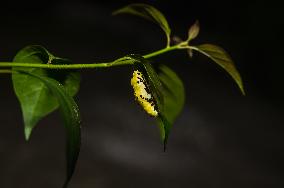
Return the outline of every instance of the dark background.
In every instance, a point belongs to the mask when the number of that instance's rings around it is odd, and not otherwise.
[[[134,2],[147,2],[159,8],[167,17],[175,35],[185,38],[189,27],[197,18],[201,24],[200,35],[193,44],[210,43],[222,46],[231,54],[243,78],[247,96],[242,97],[236,86],[226,73],[205,57],[196,54],[193,59],[189,59],[185,52],[171,52],[155,60],[165,63],[174,69],[184,81],[187,94],[185,109],[177,121],[171,133],[167,153],[163,152],[159,137],[158,130],[155,126],[153,120],[148,118],[134,102],[130,83],[131,69],[127,67],[82,71],[82,83],[80,92],[76,98],[81,109],[83,125],[82,149],[76,171],[69,188],[131,188],[182,187],[201,188],[214,187],[219,188],[284,187],[284,158],[283,76],[284,65],[282,56],[283,42],[283,5],[278,1],[220,1],[216,0],[190,1],[151,0]],[[58,1],[2,1],[0,8],[0,61],[10,61],[19,49],[31,44],[41,44],[57,56],[71,59],[76,63],[90,63],[105,60],[110,60],[132,53],[145,54],[164,47],[165,39],[161,30],[153,24],[142,19],[129,16],[111,17],[112,11],[134,1]],[[8,75],[1,75],[0,80],[1,113],[0,118],[0,188],[56,188],[61,186],[65,175],[64,145],[65,140],[64,129],[56,112],[40,122],[29,142],[24,142],[23,126],[19,104],[13,92],[11,81]]]

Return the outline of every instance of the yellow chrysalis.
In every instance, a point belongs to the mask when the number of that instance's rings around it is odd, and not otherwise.
[[[134,92],[135,97],[138,102],[149,115],[156,117],[158,114],[157,110],[155,108],[155,104],[152,96],[150,92],[149,94],[148,88],[147,88],[145,79],[143,75],[140,71],[136,70],[133,72],[133,76],[131,80],[131,85],[133,86]]]

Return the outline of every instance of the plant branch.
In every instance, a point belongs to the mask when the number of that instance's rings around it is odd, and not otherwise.
[[[100,68],[104,68],[116,66],[128,65],[133,64],[133,61],[129,60],[125,60],[121,61],[118,60],[120,59],[110,62],[97,63],[87,64],[65,64],[61,65],[55,64],[57,65],[51,64],[38,64],[22,62],[0,62],[0,67],[26,67],[35,68],[54,69],[85,69]],[[145,59],[148,59],[165,53],[171,51],[175,50],[184,49],[184,47],[182,47],[178,44],[173,46],[167,47],[157,51],[147,54],[143,56]],[[6,71],[4,70],[0,70],[1,71],[0,73],[4,73]]]
[[[0,74],[8,74],[12,73],[12,70],[8,69],[0,69]]]

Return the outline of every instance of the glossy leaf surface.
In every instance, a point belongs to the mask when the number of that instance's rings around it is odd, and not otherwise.
[[[26,72],[21,71],[21,74],[25,75],[29,78],[37,79],[39,81],[47,88],[54,97],[58,103],[62,118],[63,119],[66,131],[66,139],[67,137],[66,146],[67,172],[67,177],[63,187],[67,187],[68,183],[72,177],[76,164],[79,155],[81,143],[81,122],[79,109],[73,98],[69,94],[66,90],[64,86],[57,81],[51,78],[37,75],[37,74]]]
[[[244,87],[243,84],[242,79],[234,63],[231,58],[225,50],[218,46],[210,44],[202,44],[204,45],[195,46],[193,49],[207,56],[208,57],[220,66],[227,72],[229,73],[229,74],[234,80],[237,84],[243,95],[245,95]]]
[[[159,10],[152,6],[146,4],[142,4],[138,3],[139,4],[131,4],[118,10],[112,13],[115,15],[125,13],[134,15],[142,17],[155,23],[161,27],[161,28],[165,33],[167,37],[168,43],[169,43],[171,32],[171,30],[167,21],[165,17]]]
[[[58,106],[58,102],[55,97],[51,94],[49,90],[44,83],[33,77],[31,77],[26,74],[16,73],[18,74],[12,74],[12,79],[15,93],[21,105],[24,120],[25,128],[25,136],[28,140],[32,131],[32,130],[41,119],[47,115],[55,110]],[[24,71],[40,76],[47,76],[55,79],[62,83],[70,95],[73,96],[78,92],[80,83],[80,77],[79,73],[75,71],[57,70],[51,70],[37,68],[13,67],[12,71]],[[67,64],[70,62],[64,59],[58,58],[49,53],[46,49],[41,46],[28,46],[18,52],[14,59],[14,62],[28,63],[43,64],[53,63],[54,64]]]

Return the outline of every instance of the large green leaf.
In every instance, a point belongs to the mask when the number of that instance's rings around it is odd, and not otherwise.
[[[60,112],[63,119],[66,131],[67,143],[66,149],[67,167],[67,177],[63,187],[67,187],[67,185],[71,178],[73,174],[76,164],[80,150],[81,140],[81,121],[80,116],[79,109],[77,105],[74,100],[67,91],[64,86],[54,79],[29,72],[20,71],[19,73],[27,76],[27,79],[36,79],[44,85],[50,92],[54,97],[58,103]],[[18,74],[17,72],[13,74]]]
[[[210,44],[202,44],[204,45],[194,46],[192,49],[197,51],[205,55],[211,59],[229,73],[229,74],[234,80],[237,84],[243,95],[245,95],[242,79],[237,69],[236,68],[234,63],[231,58],[225,50],[218,46]]]
[[[160,26],[165,33],[167,37],[168,43],[169,45],[170,40],[171,30],[167,21],[164,15],[158,10],[152,6],[146,4],[142,4],[138,3],[139,4],[131,4],[118,10],[112,13],[115,15],[123,13],[126,13],[131,14],[145,18],[148,20],[152,21]]]
[[[44,83],[33,77],[31,77],[26,74],[17,73],[19,74],[12,74],[12,78],[13,82],[14,90],[20,102],[22,110],[24,120],[25,128],[25,136],[28,140],[32,131],[32,130],[38,122],[41,119],[47,115],[52,112],[58,107],[58,103],[55,97],[51,94],[49,90]],[[57,80],[62,84],[63,84],[69,94],[73,96],[78,92],[80,83],[80,77],[79,73],[74,71],[58,70],[49,71],[49,70],[37,68],[32,68],[14,67],[12,71],[26,71],[33,74],[41,76],[47,76],[53,78]],[[35,45],[33,46],[28,46],[19,51],[15,57],[13,62],[45,64],[47,63],[58,64],[69,64],[70,62],[64,59],[58,58],[49,53],[46,49],[40,46]]]
[[[182,81],[175,72],[168,67],[164,65],[160,65],[159,70],[159,79],[161,80],[163,91],[161,92],[163,96],[164,101],[163,106],[163,115],[166,120],[163,121],[163,117],[162,118],[162,119],[158,121],[160,128],[161,126],[162,139],[166,142],[168,142],[167,141],[171,126],[175,121],[178,116],[181,112],[184,106],[185,98],[185,91],[184,86]],[[168,122],[165,121],[167,120]],[[166,143],[165,144],[166,147]]]
[[[142,73],[146,81],[147,88],[149,89],[149,93],[152,95],[155,105],[155,109],[157,110],[158,114],[156,117],[160,130],[161,137],[164,144],[164,148],[166,148],[166,145],[170,128],[172,126],[171,124],[164,113],[164,103],[165,97],[164,99],[162,84],[158,76],[158,75],[154,69],[151,64],[142,57],[140,57],[134,64],[134,69],[137,70]]]

